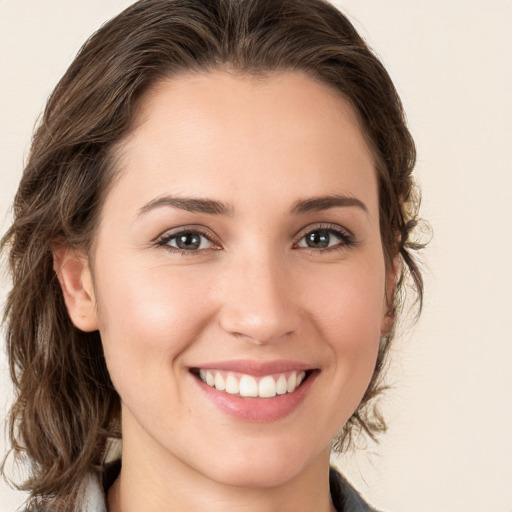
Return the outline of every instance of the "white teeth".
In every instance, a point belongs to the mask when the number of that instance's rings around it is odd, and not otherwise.
[[[214,381],[215,387],[217,389],[223,391],[221,390],[225,390],[225,381],[221,374],[220,373],[216,373]]]
[[[240,389],[239,380],[235,377],[232,375],[228,375],[226,379],[226,387],[225,389],[227,393],[232,394],[238,394]]]
[[[276,386],[276,393],[279,395],[285,394],[287,391],[287,380],[285,376],[281,375],[277,381]]]
[[[292,392],[302,383],[306,375],[305,371],[294,371],[273,375],[264,376],[258,379],[250,375],[242,374],[235,374],[224,371],[199,369],[199,378],[208,385],[226,393],[243,397],[251,397],[270,398]]]
[[[296,372],[293,372],[289,377],[287,381],[287,392],[292,392],[297,386],[297,376]]]
[[[272,397],[276,395],[276,383],[272,376],[266,376],[260,380],[258,387],[259,391],[259,397]]]
[[[240,396],[245,397],[258,397],[258,384],[254,377],[248,375],[244,375],[240,380],[239,390]]]

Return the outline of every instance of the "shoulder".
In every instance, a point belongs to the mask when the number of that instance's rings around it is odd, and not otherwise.
[[[121,464],[119,460],[101,467],[97,467],[84,478],[78,493],[77,502],[73,512],[107,512],[106,494],[109,488],[117,477],[120,471]],[[44,505],[34,505],[25,509],[20,512],[52,512],[52,508]]]
[[[333,504],[339,512],[379,512],[378,510],[370,506],[343,476],[335,469],[331,466],[330,473],[330,487]]]

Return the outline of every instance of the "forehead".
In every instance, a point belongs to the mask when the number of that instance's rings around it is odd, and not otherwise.
[[[211,196],[232,193],[243,195],[255,190],[264,195],[266,189],[289,191],[290,182],[312,195],[336,192],[354,194],[376,182],[374,158],[362,132],[357,114],[345,99],[327,86],[300,72],[275,72],[260,76],[242,76],[224,70],[205,73],[189,73],[160,82],[150,90],[142,100],[132,129],[120,144],[117,154],[122,186],[134,188],[140,196],[154,194],[159,187],[165,192]]]

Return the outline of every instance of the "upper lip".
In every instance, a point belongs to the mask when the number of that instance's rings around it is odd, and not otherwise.
[[[306,371],[314,369],[311,365],[305,364],[300,362],[285,360],[266,361],[244,360],[229,360],[225,361],[218,361],[205,363],[192,367],[196,369],[229,371],[238,373],[251,375],[257,377],[292,371]]]

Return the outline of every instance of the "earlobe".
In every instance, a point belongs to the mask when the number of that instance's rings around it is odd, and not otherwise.
[[[402,270],[402,260],[400,254],[397,254],[393,259],[391,267],[386,270],[386,276],[384,306],[384,313],[381,328],[381,335],[384,336],[391,332],[395,323],[395,300],[394,302],[396,288],[400,279]]]
[[[58,278],[63,294],[68,313],[74,325],[79,329],[86,332],[96,331],[98,328],[96,304],[92,279],[87,257],[67,245],[61,245],[53,250],[54,268]]]

